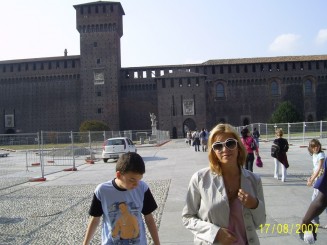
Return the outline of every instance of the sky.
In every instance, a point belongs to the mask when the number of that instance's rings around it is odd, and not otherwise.
[[[327,0],[321,0],[120,0],[125,13],[123,18],[124,34],[121,40],[122,67],[173,65],[201,63],[213,59],[246,58],[303,55],[327,55]],[[79,34],[76,29],[76,13],[73,5],[96,1],[71,0],[0,0],[0,61],[8,60],[62,56],[66,48],[69,55],[80,55]]]

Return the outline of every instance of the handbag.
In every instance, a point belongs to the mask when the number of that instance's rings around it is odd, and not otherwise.
[[[263,168],[263,163],[260,156],[259,155],[256,159],[256,166],[261,168],[262,166]]]

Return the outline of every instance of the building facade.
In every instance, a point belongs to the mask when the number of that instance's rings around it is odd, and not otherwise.
[[[74,6],[76,13],[76,28],[80,35],[80,56],[68,56],[66,49],[63,56],[43,58],[0,61],[0,125],[0,133],[24,133],[42,131],[78,131],[82,122],[88,120],[100,120],[107,124],[111,130],[151,130],[150,113],[155,113],[158,129],[170,131],[173,137],[182,137],[188,129],[210,128],[219,122],[226,122],[239,126],[256,122],[265,123],[280,103],[289,100],[303,116],[306,121],[326,120],[327,112],[327,104],[323,102],[327,89],[327,55],[270,57],[264,58],[224,59],[211,60],[198,64],[133,67],[121,67],[121,52],[120,39],[123,34],[123,22],[124,10],[119,2],[100,1]]]

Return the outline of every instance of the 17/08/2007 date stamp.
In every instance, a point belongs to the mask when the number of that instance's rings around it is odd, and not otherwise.
[[[260,230],[261,233],[268,234],[292,234],[293,232],[297,234],[299,234],[303,231],[309,231],[316,233],[318,229],[319,224],[307,224],[309,225],[303,224],[277,224],[273,224],[265,223],[267,224],[262,224],[259,226]]]

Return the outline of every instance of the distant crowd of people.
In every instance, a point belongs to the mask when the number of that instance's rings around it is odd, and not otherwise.
[[[200,145],[203,153],[207,151],[207,145],[209,134],[208,130],[204,128],[202,128],[200,132],[200,130],[197,130],[193,131],[189,130],[186,135],[186,143],[190,144],[189,145],[194,147],[196,152],[197,151],[200,152]]]

